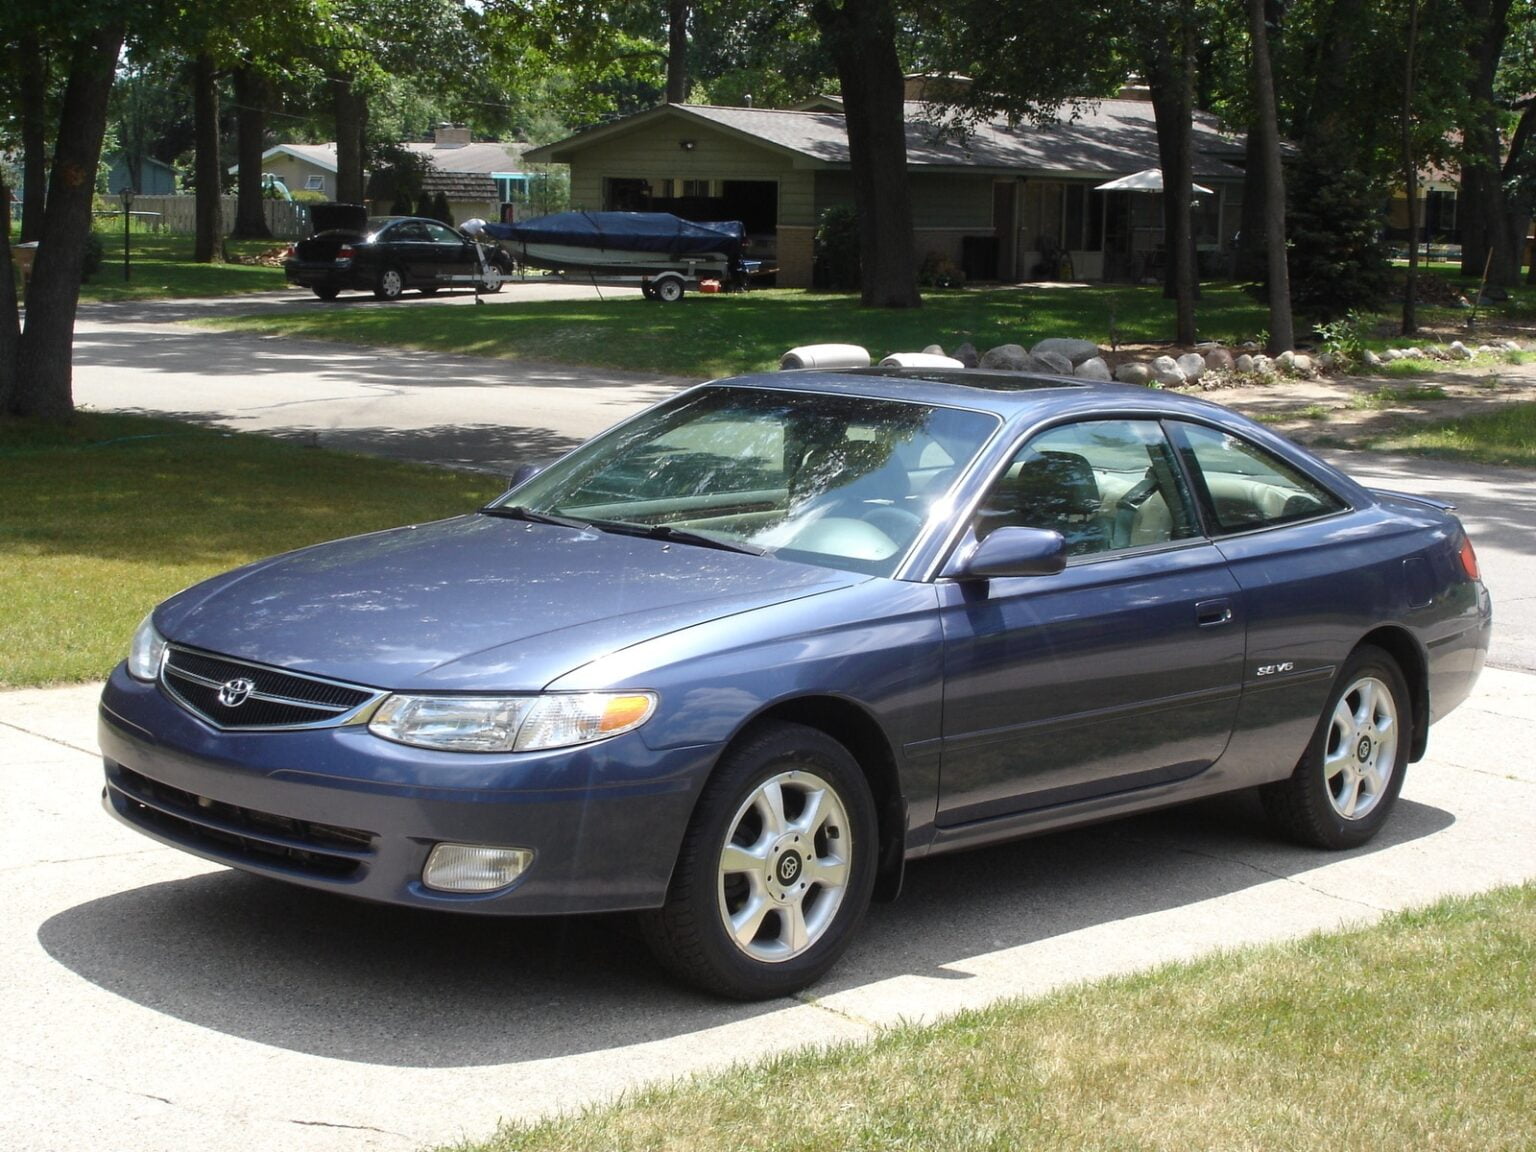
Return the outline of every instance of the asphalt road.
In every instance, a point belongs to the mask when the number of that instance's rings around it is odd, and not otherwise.
[[[1436,898],[1536,878],[1536,694],[1528,674],[1493,668],[1472,700],[1434,729],[1428,758],[1410,770],[1400,805],[1385,833],[1364,850],[1332,855],[1287,846],[1268,835],[1250,797],[1228,797],[1189,808],[914,865],[902,900],[877,908],[842,964],[811,995],[760,1005],[722,1004],[676,988],[650,963],[622,919],[483,921],[369,906],[258,880],[152,844],[102,814],[91,688],[0,693],[0,805],[10,818],[0,857],[8,888],[0,936],[0,1061],[10,1089],[0,1097],[0,1146],[24,1151],[394,1152],[489,1133],[499,1118],[528,1118],[606,1098],[627,1088],[800,1046],[870,1038],[878,1028],[1225,948],[1339,927]],[[91,405],[188,415],[403,455],[501,468],[554,452],[681,382],[661,379],[585,376],[467,360],[327,349],[84,316],[80,328],[76,396]],[[1500,607],[1500,630],[1531,557],[1536,483],[1369,459],[1370,475],[1400,487],[1421,483],[1462,498]]]

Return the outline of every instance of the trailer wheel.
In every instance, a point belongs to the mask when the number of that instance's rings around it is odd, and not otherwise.
[[[669,303],[681,300],[684,294],[684,285],[681,277],[667,276],[656,281],[654,287],[656,294],[656,298],[663,302]]]

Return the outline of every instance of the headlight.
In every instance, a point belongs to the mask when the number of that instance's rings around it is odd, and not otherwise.
[[[144,618],[132,638],[127,659],[127,671],[136,679],[153,682],[157,679],[167,643],[152,625],[152,613]]]
[[[368,725],[371,733],[407,745],[450,751],[485,752],[531,751],[571,746],[615,736],[639,727],[655,712],[656,695],[647,692],[603,693],[499,697],[393,695],[384,700]]]

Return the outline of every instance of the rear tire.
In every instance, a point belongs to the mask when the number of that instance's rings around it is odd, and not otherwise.
[[[385,300],[394,300],[399,298],[404,290],[405,284],[403,274],[396,268],[387,268],[380,273],[375,284],[374,294],[377,298]]]
[[[686,982],[727,997],[752,1001],[788,995],[814,983],[832,967],[851,939],[870,902],[879,851],[875,805],[864,772],[846,748],[823,732],[797,724],[767,723],[751,731],[725,753],[703,792],[683,842],[665,905],[640,919],[646,941],[660,963]]]
[[[1334,850],[1358,847],[1371,840],[1385,823],[1400,792],[1407,769],[1413,723],[1411,697],[1400,668],[1388,653],[1367,645],[1354,652],[1341,669],[1308,748],[1290,778],[1263,786],[1259,795],[1272,822],[1283,833],[1302,844]]]

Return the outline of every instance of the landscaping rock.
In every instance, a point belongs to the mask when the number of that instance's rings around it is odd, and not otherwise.
[[[1286,350],[1275,358],[1275,365],[1278,370],[1284,373],[1289,373],[1293,370],[1296,354],[1293,350]]]
[[[1364,354],[1363,360],[1366,367],[1376,368],[1381,366],[1384,362],[1382,357],[1372,350],[1367,349]]]
[[[1030,354],[1032,359],[1048,366],[1045,370],[1057,375],[1068,376],[1073,375],[1074,364],[1065,354],[1048,350],[1044,352],[1035,351]]]
[[[979,366],[984,369],[1023,371],[1030,354],[1019,344],[1007,344],[991,348],[980,357]]]
[[[1314,371],[1314,361],[1309,355],[1302,353],[1295,353],[1292,358],[1290,371],[1295,375],[1305,377],[1311,376]]]
[[[1178,367],[1184,374],[1186,381],[1198,381],[1204,374],[1206,370],[1206,362],[1204,357],[1197,352],[1189,352],[1178,357],[1176,363]]]
[[[1449,355],[1452,359],[1461,360],[1467,360],[1473,358],[1474,354],[1462,341],[1456,340],[1451,343],[1448,350]]]
[[[1233,365],[1237,371],[1243,373],[1250,373],[1255,371],[1255,357],[1248,352],[1244,352],[1237,357]]]
[[[1218,347],[1207,351],[1204,358],[1207,370],[1214,372],[1223,372],[1232,370],[1235,362],[1231,352],[1224,348]]]
[[[954,358],[958,360],[968,369],[974,369],[979,366],[980,360],[977,350],[971,342],[963,342],[953,353]]]
[[[1113,377],[1105,360],[1099,356],[1094,356],[1085,360],[1076,366],[1073,373],[1076,377],[1093,380],[1104,381],[1111,381]]]
[[[1031,350],[1034,355],[1043,356],[1049,352],[1064,356],[1074,368],[1089,359],[1099,354],[1099,347],[1091,341],[1073,338],[1053,337],[1040,340]]]
[[[927,355],[947,356],[942,346],[935,344],[930,344],[921,351]]]
[[[1185,373],[1174,358],[1167,355],[1156,357],[1151,363],[1150,368],[1151,377],[1157,384],[1165,386],[1176,386],[1185,383],[1187,378]]]
[[[1123,383],[1141,386],[1147,385],[1151,381],[1152,375],[1149,365],[1139,362],[1124,362],[1117,367],[1114,372],[1114,379]]]
[[[1269,356],[1262,354],[1253,356],[1253,370],[1262,375],[1273,375],[1276,371],[1276,363]]]
[[[1399,360],[1403,357],[1403,352],[1399,349],[1387,349],[1381,355],[1381,359],[1383,363]]]

